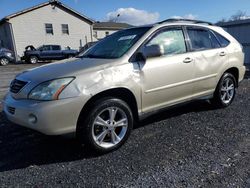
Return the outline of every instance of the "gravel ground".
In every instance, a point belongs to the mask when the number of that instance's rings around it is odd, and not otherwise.
[[[207,102],[198,101],[160,113],[145,120],[136,127],[128,141],[123,147],[116,151],[102,156],[97,156],[78,145],[74,139],[62,137],[48,137],[24,128],[19,127],[7,122],[0,113],[0,187],[30,186],[39,187],[53,187],[57,186],[72,187],[104,187],[108,186],[123,187],[250,187],[250,80],[245,79],[241,85],[234,103],[227,109],[213,109]],[[19,71],[30,67],[29,65],[15,65],[4,68],[0,67],[1,95],[5,92],[10,79]]]

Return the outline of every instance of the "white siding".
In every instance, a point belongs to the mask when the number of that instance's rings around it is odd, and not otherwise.
[[[22,56],[26,46],[28,45],[32,45],[35,47],[45,44],[57,44],[62,46],[62,48],[69,46],[73,49],[79,49],[80,45],[80,41],[82,41],[82,45],[86,45],[86,39],[89,43],[91,40],[91,25],[88,23],[69,13],[58,7],[56,7],[53,9],[51,5],[47,5],[47,6],[40,8],[13,18],[10,21],[12,24],[17,53],[20,56]],[[45,33],[45,23],[49,23],[53,24],[53,29],[54,35],[50,35]],[[61,24],[68,24],[69,28],[69,35],[62,34]]]
[[[100,30],[94,29],[93,34],[93,41],[97,41],[106,37],[106,32],[109,32],[109,35],[114,33],[118,31],[116,30]],[[95,36],[95,32],[97,32],[97,39]]]

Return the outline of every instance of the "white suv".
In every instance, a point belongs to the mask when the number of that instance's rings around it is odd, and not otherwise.
[[[121,146],[127,139],[133,127],[134,122],[162,109],[181,103],[196,99],[210,99],[215,106],[226,107],[232,103],[238,84],[243,78],[245,73],[244,58],[241,45],[230,35],[221,28],[206,22],[190,20],[180,20],[170,19],[156,24],[131,28],[117,32],[104,39],[76,58],[69,59],[30,70],[18,75],[10,86],[10,91],[4,99],[4,110],[9,120],[21,125],[49,135],[57,135],[76,132],[80,141],[100,152],[108,152]]]

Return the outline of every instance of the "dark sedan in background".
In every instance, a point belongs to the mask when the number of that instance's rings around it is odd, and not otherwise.
[[[14,54],[12,51],[5,48],[0,48],[0,65],[4,66],[10,63],[10,62],[14,62],[15,61]]]

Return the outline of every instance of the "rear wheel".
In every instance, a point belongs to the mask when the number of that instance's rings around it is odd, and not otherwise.
[[[0,58],[0,65],[5,66],[9,64],[9,60],[8,59],[3,57],[4,58]]]
[[[216,90],[214,94],[214,98],[210,101],[217,107],[222,108],[229,106],[233,101],[236,93],[236,80],[234,76],[230,73],[224,73],[217,86]]]
[[[87,115],[83,120],[79,122],[77,131],[77,135],[78,139],[88,147],[98,152],[105,153],[116,149],[123,145],[128,138],[132,129],[133,125],[133,116],[131,111],[128,105],[123,101],[119,99],[113,98],[103,98],[103,99],[96,101],[90,111]]]
[[[35,64],[38,63],[38,58],[35,56],[30,56],[29,61],[31,64]]]

